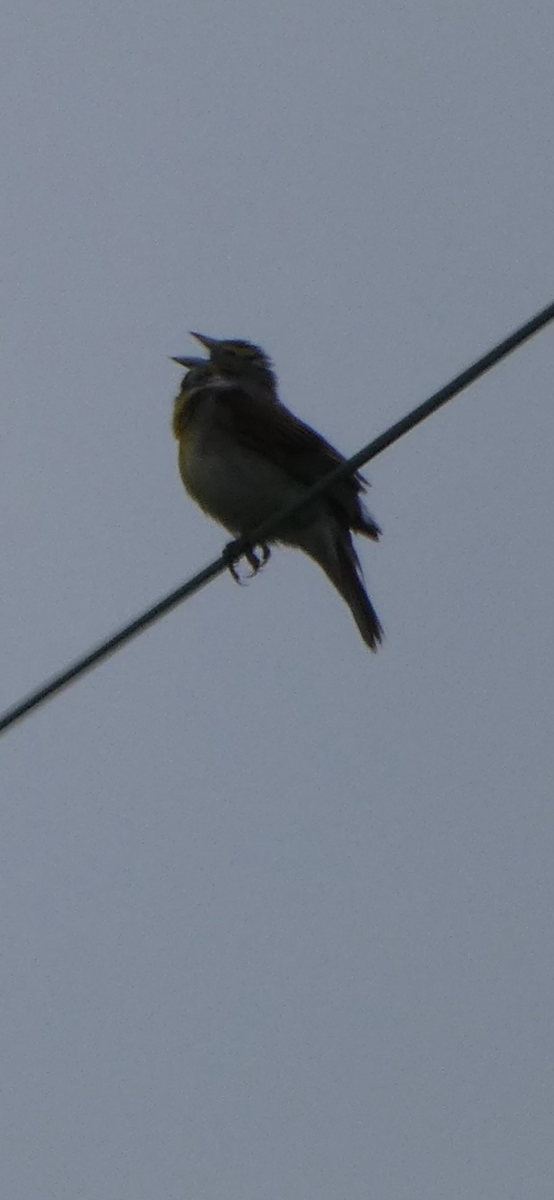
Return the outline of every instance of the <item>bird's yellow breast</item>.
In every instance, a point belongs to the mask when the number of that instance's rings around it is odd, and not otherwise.
[[[202,500],[197,494],[194,480],[195,464],[198,459],[198,449],[199,431],[198,422],[194,420],[197,410],[197,404],[191,403],[194,393],[181,392],[175,399],[172,422],[172,429],[179,446],[178,453],[178,464],[182,482],[189,493],[202,505]]]
[[[176,398],[174,403],[172,421],[172,430],[175,437],[180,442],[186,435],[189,414],[187,410],[190,404],[192,394],[182,390]]]

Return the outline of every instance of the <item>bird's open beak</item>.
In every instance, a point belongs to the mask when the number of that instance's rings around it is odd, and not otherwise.
[[[188,369],[207,365],[207,360],[199,357],[175,357],[171,356],[171,361]]]
[[[209,352],[216,347],[219,340],[199,333],[191,331],[189,335],[202,344]]]

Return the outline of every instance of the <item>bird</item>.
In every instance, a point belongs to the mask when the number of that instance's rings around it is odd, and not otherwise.
[[[341,453],[279,400],[276,377],[269,358],[261,348],[241,340],[223,341],[192,333],[209,351],[209,358],[173,357],[174,362],[188,369],[174,403],[172,429],[178,444],[178,462],[181,479],[188,493],[206,513],[236,537],[246,535],[288,505],[303,498],[309,488],[346,460]],[[351,534],[358,533],[377,543],[382,532],[362,500],[367,484],[358,472],[340,479],[282,524],[270,540],[304,551],[323,571],[348,606],[365,644],[375,652],[383,638],[383,628],[367,592]],[[254,552],[246,556],[254,572],[269,559],[269,546],[261,546],[262,560]]]

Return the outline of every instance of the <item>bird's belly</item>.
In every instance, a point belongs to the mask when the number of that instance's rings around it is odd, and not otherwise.
[[[304,486],[288,476],[281,469],[260,456],[232,444],[225,447],[225,452],[216,451],[208,444],[187,445],[186,438],[181,444],[179,459],[180,472],[187,491],[205,511],[235,535],[251,530],[288,504],[301,497],[305,490]]]

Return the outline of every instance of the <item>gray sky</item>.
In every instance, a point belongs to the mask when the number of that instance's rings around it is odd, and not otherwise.
[[[445,1200],[550,1200],[553,1184],[553,765],[552,478],[554,331],[549,330],[373,464],[371,505],[386,534],[380,547],[359,548],[388,640],[377,657],[367,654],[348,613],[314,565],[291,552],[275,553],[263,576],[243,590],[224,577],[3,740],[0,828],[1,1067],[0,1194],[14,1200]],[[215,557],[226,537],[188,501],[178,477],[168,418],[179,378],[167,355],[191,352],[187,329],[260,341],[274,357],[285,401],[345,451],[355,451],[553,296],[552,4],[357,1],[264,5],[241,0],[78,5],[53,1],[5,11],[1,47],[3,217],[0,230],[2,309],[2,707]]]

